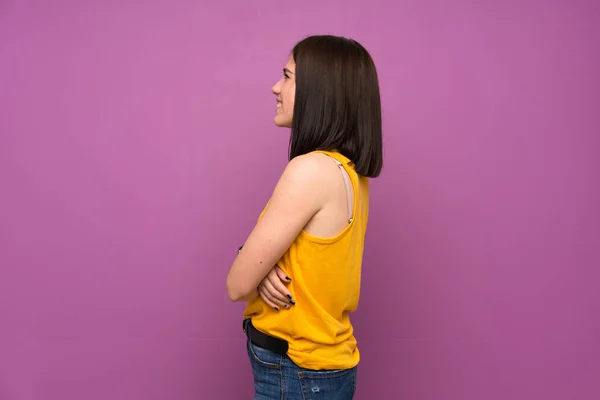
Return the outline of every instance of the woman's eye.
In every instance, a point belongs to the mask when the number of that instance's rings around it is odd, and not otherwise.
[[[290,79],[289,78],[288,74],[284,74],[284,78],[286,79]]]

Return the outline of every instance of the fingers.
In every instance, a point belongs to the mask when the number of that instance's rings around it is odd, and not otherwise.
[[[292,280],[276,265],[267,275],[260,284],[258,288],[259,296],[271,307],[272,307],[278,311],[282,308],[289,309],[291,305],[295,305],[295,301],[292,296],[290,291],[286,287],[283,282],[289,282]]]
[[[292,296],[291,293],[279,278],[278,274],[275,270],[275,273],[270,273],[265,280],[266,285],[272,295],[285,302],[290,304],[295,305],[295,301]]]
[[[280,267],[276,265],[274,269],[276,273],[280,280],[280,281],[289,282],[291,281],[291,278],[285,274],[285,273]]]
[[[281,301],[271,295],[267,289],[266,289],[264,284],[260,284],[258,290],[261,297],[268,305],[278,311],[283,307],[284,308],[289,309],[290,306],[284,302]]]
[[[262,284],[271,296],[280,302],[284,304],[290,304],[291,294],[288,298],[289,292],[278,279],[275,279],[275,282],[273,282],[269,279],[265,279]]]
[[[288,283],[291,282],[291,279],[277,264],[270,273],[275,272],[279,280],[270,279],[271,282],[279,292],[283,294],[287,297],[291,304],[295,305],[295,300],[292,296],[290,291],[287,288],[282,282]]]

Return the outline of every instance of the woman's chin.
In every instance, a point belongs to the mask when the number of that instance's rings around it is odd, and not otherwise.
[[[276,115],[274,118],[274,124],[278,127],[287,128],[291,128],[291,122],[279,115]]]

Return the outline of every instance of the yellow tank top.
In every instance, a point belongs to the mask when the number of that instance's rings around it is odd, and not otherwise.
[[[368,219],[369,195],[368,178],[360,176],[356,173],[349,159],[337,152],[319,151],[339,161],[348,173],[354,190],[353,214],[351,222],[336,236],[328,238],[314,237],[303,230],[277,264],[292,280],[287,286],[296,301],[296,305],[277,311],[268,306],[260,297],[248,303],[243,318],[252,318],[253,325],[261,332],[286,340],[289,344],[288,355],[292,361],[301,367],[314,370],[351,368],[357,365],[360,357],[349,316],[357,307],[359,299],[364,240]]]

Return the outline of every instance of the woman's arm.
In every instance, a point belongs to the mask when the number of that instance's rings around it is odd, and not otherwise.
[[[307,223],[321,208],[324,202],[325,182],[319,172],[320,164],[314,154],[306,154],[295,158],[289,162],[278,182],[265,212],[259,220],[230,268],[226,284],[229,298],[233,301],[242,301],[249,296],[253,296],[259,284],[287,250]]]
[[[252,291],[247,295],[239,299],[239,301],[249,302],[255,300],[259,295],[258,289],[256,289]]]

